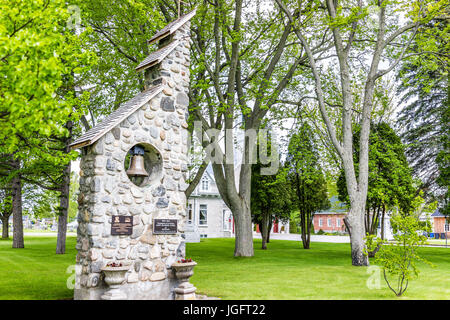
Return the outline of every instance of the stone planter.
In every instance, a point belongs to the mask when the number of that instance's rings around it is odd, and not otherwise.
[[[186,263],[176,262],[171,266],[175,273],[176,278],[181,282],[178,287],[174,289],[175,295],[175,300],[195,300],[196,298],[195,294],[196,288],[189,282],[189,278],[194,274],[193,270],[197,263],[193,261],[191,262],[184,262]]]
[[[104,294],[100,297],[104,300],[124,300],[127,298],[126,294],[121,291],[120,288],[121,284],[125,281],[125,273],[129,270],[130,266],[123,266],[121,267],[104,267],[101,269],[105,275],[104,279],[107,285],[109,286],[109,290]]]

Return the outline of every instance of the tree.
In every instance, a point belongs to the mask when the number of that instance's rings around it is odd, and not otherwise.
[[[448,130],[449,126],[450,92],[448,88],[449,66],[449,57],[448,53],[450,48],[449,37],[450,27],[445,14],[436,17],[418,30],[418,34],[410,51],[416,54],[426,50],[429,54],[412,56],[405,61],[397,77],[402,82],[397,92],[402,95],[399,103],[402,107],[397,124],[403,140],[407,147],[406,153],[414,171],[414,175],[422,181],[421,189],[425,192],[429,201],[439,199],[441,212],[448,212],[449,195],[448,190],[449,184],[448,174],[449,160]]]
[[[193,22],[193,67],[190,97],[191,101],[190,112],[192,119],[201,123],[203,133],[211,148],[210,159],[220,195],[233,214],[236,228],[235,249],[234,256],[253,256],[251,209],[251,157],[257,144],[249,137],[257,133],[266,116],[279,103],[278,97],[288,86],[293,77],[306,60],[306,56],[302,50],[289,45],[293,36],[291,26],[284,17],[274,10],[270,1],[232,1],[216,0],[211,2],[205,2],[197,8],[197,14]],[[243,130],[247,136],[242,143],[242,161],[236,163],[237,154],[233,144],[237,128]],[[320,44],[313,49],[316,52],[324,50]]]
[[[71,155],[62,156],[54,147],[54,143],[46,143],[55,137],[66,139],[69,134],[66,125],[70,119],[77,118],[74,109],[75,102],[73,91],[65,88],[74,76],[83,72],[83,68],[89,65],[92,60],[91,52],[81,49],[80,38],[74,34],[67,23],[71,15],[66,9],[64,1],[7,1],[1,0],[0,5],[0,72],[3,76],[0,85],[0,152],[3,156],[2,167],[7,168],[7,177],[12,193],[12,203],[14,230],[13,248],[23,248],[22,203],[22,190],[27,167],[31,163],[35,164],[38,158],[53,164],[68,164]]]
[[[0,217],[2,224],[2,238],[5,239],[9,238],[9,219],[12,213],[12,198],[10,192],[10,190],[6,189],[0,189]]]
[[[291,189],[300,213],[301,236],[304,249],[310,249],[310,238],[314,214],[316,212],[330,207],[327,192],[327,186],[324,174],[320,165],[316,146],[316,142],[310,126],[304,121],[300,126],[298,130],[292,134],[289,142],[288,153],[286,163],[287,175],[291,185]]]
[[[307,55],[314,81],[315,99],[327,128],[328,135],[343,165],[351,209],[345,219],[351,242],[352,264],[358,266],[368,265],[368,258],[364,254],[364,216],[368,186],[369,164],[368,157],[369,151],[368,146],[375,88],[377,82],[396,67],[401,60],[407,57],[406,53],[420,25],[440,13],[447,3],[443,1],[389,1],[385,0],[373,1],[340,1],[328,0],[323,2],[313,1],[298,2],[294,1],[276,0],[279,7],[285,14]],[[338,89],[337,101],[329,101],[323,86],[326,77],[321,73],[321,65],[324,55],[313,54],[312,49],[316,43],[331,34],[333,41],[333,52],[329,52],[330,61],[338,66]],[[356,173],[353,157],[353,134],[352,130],[354,122],[359,122],[361,129],[359,142],[360,147],[358,176]],[[340,108],[341,118],[337,127],[330,119],[329,109]],[[355,95],[352,89],[358,86],[365,88],[362,97]],[[404,24],[398,24],[398,10],[402,11],[406,18]],[[383,70],[381,62],[385,62],[389,66]],[[363,57],[368,63],[363,62],[359,57]],[[357,112],[359,121],[354,120]],[[312,26],[311,21],[317,22]]]
[[[394,292],[397,296],[401,296],[408,288],[409,281],[418,276],[419,272],[416,262],[421,261],[431,265],[432,264],[419,255],[418,248],[427,243],[427,236],[423,234],[431,230],[429,221],[423,222],[419,220],[419,215],[416,211],[424,200],[419,195],[413,202],[413,208],[410,212],[404,213],[398,212],[392,216],[391,221],[392,229],[394,236],[394,243],[389,243],[385,240],[379,239],[375,242],[372,236],[368,238],[368,249],[371,250],[379,249],[375,256],[375,262],[382,265],[384,278],[390,290]]]
[[[276,220],[281,221],[285,221],[289,219],[293,206],[293,201],[290,190],[290,184],[285,178],[283,171],[281,170],[275,175],[262,175],[260,170],[263,165],[259,162],[252,166],[251,189],[251,210],[253,222],[259,225],[262,239],[262,249],[265,250],[269,241],[272,222]]]
[[[410,169],[405,154],[405,148],[399,137],[395,132],[387,123],[382,122],[371,126],[372,127],[369,139],[369,167],[368,188],[365,217],[365,232],[370,235],[375,235],[381,219],[381,238],[384,239],[384,224],[385,214],[388,210],[394,209],[397,205],[402,212],[409,212],[411,209],[412,202],[416,194]],[[337,183],[340,200],[348,204],[349,200],[345,180],[345,175],[342,170]],[[359,140],[360,130],[357,126],[353,134],[354,144],[354,160],[356,173],[358,173],[359,149],[358,144],[355,142]],[[369,256],[373,256],[375,252],[369,252]]]

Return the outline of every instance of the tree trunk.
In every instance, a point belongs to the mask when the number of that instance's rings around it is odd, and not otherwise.
[[[22,210],[22,183],[20,173],[17,173],[15,177],[12,180],[12,200],[13,222],[13,241],[12,248],[24,248],[24,242]],[[20,163],[14,160],[14,166],[16,170],[20,169]]]
[[[305,212],[301,212],[300,214],[301,224],[301,235],[303,247],[305,249],[310,249],[310,237],[312,221],[312,215]]]
[[[361,201],[357,201],[359,202],[355,202],[353,206],[351,206],[350,211],[346,218],[350,236],[351,252],[352,265],[357,266],[369,266],[369,261],[367,255],[364,254],[365,244],[364,237],[365,239],[364,216],[364,209]]]
[[[65,249],[68,217],[69,203],[70,183],[71,163],[69,162],[63,169],[62,179],[63,179],[61,186],[60,195],[60,200],[58,220],[57,245],[56,248],[56,254],[65,254]],[[69,131],[69,135],[65,142],[65,153],[69,153],[70,151],[69,145],[72,140],[72,130],[73,124],[71,120],[66,123],[66,127]]]
[[[63,178],[63,182],[61,190],[60,199],[60,209],[58,217],[58,228],[57,239],[56,254],[65,254],[65,249],[67,228],[69,203],[70,181],[70,176],[71,164],[69,163],[64,169]]]
[[[2,219],[2,238],[5,239],[9,238],[9,215],[5,216],[2,216],[1,221]]]
[[[273,224],[273,221],[270,215],[269,214],[268,225],[268,231],[266,241],[268,243],[270,243],[270,237]]]
[[[262,249],[265,250],[267,249],[267,241],[270,231],[269,233],[268,224],[269,218],[267,214],[263,214],[263,215],[260,226],[261,231],[262,243]]]
[[[253,236],[252,223],[250,211],[250,208],[243,205],[242,207],[236,210],[232,211],[234,216],[235,222],[235,245],[234,256],[237,257],[241,256],[246,257],[250,257],[254,255],[253,246]]]

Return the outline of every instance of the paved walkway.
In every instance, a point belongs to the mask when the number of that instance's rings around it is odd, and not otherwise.
[[[26,232],[25,231],[24,236],[35,236],[39,237],[40,236],[55,237],[57,236],[57,232]],[[76,232],[67,232],[66,236],[75,236],[77,235]]]
[[[319,242],[340,243],[350,243],[350,240],[349,236],[340,236],[320,235],[311,235],[311,242]],[[301,235],[299,234],[271,234],[270,239],[277,240],[284,240],[301,241]],[[259,233],[254,234],[254,238],[261,238],[261,234]]]
[[[350,239],[349,236],[340,236],[320,235],[311,235],[311,242],[317,242],[340,243],[350,243]],[[301,234],[271,234],[270,239],[277,240],[284,240],[301,241]],[[436,244],[430,244],[424,246],[426,247],[431,247],[450,248],[450,240],[448,246]],[[259,233],[254,233],[252,237],[260,239],[262,235]]]

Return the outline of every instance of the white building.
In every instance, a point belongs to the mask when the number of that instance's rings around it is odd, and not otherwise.
[[[198,185],[189,198],[188,203],[188,222],[191,222],[196,227],[201,238],[209,238],[230,237],[234,237],[234,220],[231,211],[226,205],[220,196],[212,171],[211,167],[208,167]]]
[[[196,188],[188,199],[188,225],[191,224],[192,228],[187,228],[191,231],[198,232],[201,238],[213,238],[234,237],[234,219],[231,210],[226,206],[219,193],[210,165],[206,170],[202,178]],[[289,233],[289,222],[274,221],[272,226],[271,233]],[[253,225],[254,235],[260,232],[258,226]]]

